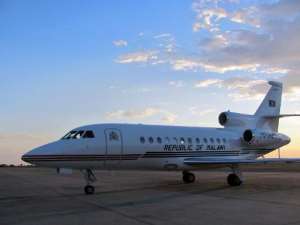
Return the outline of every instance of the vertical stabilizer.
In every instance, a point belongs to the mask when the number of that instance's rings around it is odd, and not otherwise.
[[[273,131],[277,131],[278,129],[281,104],[282,90],[282,83],[273,81],[268,82],[271,86],[267,94],[257,110],[255,114],[255,117],[257,117],[257,127],[260,128],[268,129]]]

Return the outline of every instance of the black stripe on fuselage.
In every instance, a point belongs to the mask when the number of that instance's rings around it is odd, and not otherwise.
[[[138,159],[141,155],[142,154],[129,154],[123,155],[117,154],[119,155],[40,155],[24,156],[21,158],[25,161],[73,161],[95,161],[114,160],[134,160]]]
[[[148,152],[143,155],[141,154],[129,154],[119,155],[121,154],[115,155],[40,155],[24,156],[21,158],[25,161],[48,161],[95,161],[116,160],[136,160],[141,157],[144,158],[165,158],[194,157],[210,157],[214,156],[218,157],[223,156],[237,156],[244,153],[237,151],[201,151],[193,152]]]
[[[148,152],[142,157],[145,158],[159,158],[178,157],[197,157],[216,156],[235,156],[240,154],[240,152],[238,151],[191,151],[184,151],[180,152],[176,151],[177,152]]]

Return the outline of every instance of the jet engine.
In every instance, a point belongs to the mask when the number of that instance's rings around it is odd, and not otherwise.
[[[231,112],[227,111],[229,112],[222,112],[219,116],[218,121],[219,119],[219,124],[225,127],[245,127],[250,128],[255,126],[256,122],[255,123],[255,118],[251,115],[237,113]]]
[[[244,143],[255,147],[260,147],[267,146],[271,144],[273,144],[277,142],[276,134],[275,133],[260,131],[248,129],[244,131],[242,138]]]

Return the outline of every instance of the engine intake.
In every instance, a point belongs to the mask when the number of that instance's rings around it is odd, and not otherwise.
[[[250,130],[246,130],[243,134],[243,139],[247,142],[251,142],[251,141],[253,138],[253,132]]]
[[[224,112],[222,112],[219,116],[218,121],[219,119],[219,124],[223,126],[227,123],[228,119],[227,114]]]

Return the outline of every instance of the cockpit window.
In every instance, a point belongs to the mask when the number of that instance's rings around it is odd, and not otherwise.
[[[79,131],[73,135],[72,136],[73,139],[80,139],[81,138],[83,133],[85,132],[83,131]]]
[[[93,131],[90,130],[86,131],[82,130],[78,131],[77,129],[77,131],[73,130],[74,131],[71,131],[61,138],[64,140],[69,139],[73,139],[90,138],[94,138],[95,136],[93,132]]]
[[[94,138],[95,136],[93,132],[94,131],[89,130],[85,132],[83,136],[83,138]]]
[[[66,134],[66,135],[61,138],[63,139],[70,139],[73,135],[77,133],[77,131],[70,131],[70,132]]]

